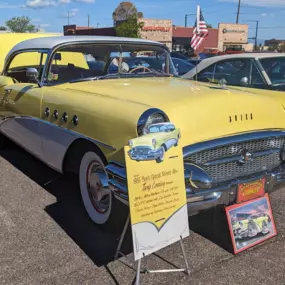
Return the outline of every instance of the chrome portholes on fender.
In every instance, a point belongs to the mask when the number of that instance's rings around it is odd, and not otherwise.
[[[54,118],[57,119],[58,119],[59,115],[59,112],[56,110],[54,110],[53,115]]]
[[[79,172],[79,177],[80,189],[83,202],[86,210],[91,220],[97,224],[105,224],[108,220],[110,216],[112,205],[112,194],[108,186],[108,179],[103,162],[97,154],[91,151],[87,151],[83,156],[80,163]]]
[[[79,119],[77,115],[74,115],[72,119],[73,124],[76,126],[78,125],[79,121]]]
[[[66,123],[68,119],[68,114],[65,112],[64,112],[61,119],[62,119],[62,121]]]
[[[46,107],[44,112],[45,116],[45,117],[49,117],[50,113],[50,109],[47,107]]]

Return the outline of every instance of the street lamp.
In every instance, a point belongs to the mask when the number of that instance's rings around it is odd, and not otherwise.
[[[258,35],[259,21],[257,20],[247,20],[247,22],[256,22],[256,33],[255,37],[251,38],[248,39],[254,39],[255,41],[255,51],[257,48],[257,39]]]
[[[188,17],[191,16],[196,16],[196,14],[185,14],[185,27],[187,27]]]

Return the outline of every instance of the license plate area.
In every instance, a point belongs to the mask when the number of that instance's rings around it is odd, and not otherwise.
[[[238,185],[237,202],[237,203],[241,203],[250,200],[260,197],[264,196],[265,192],[265,178],[263,178],[258,180],[245,183],[242,183]]]

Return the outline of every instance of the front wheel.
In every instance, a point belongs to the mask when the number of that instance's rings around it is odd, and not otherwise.
[[[162,147],[161,152],[161,154],[156,160],[157,163],[161,163],[164,159],[165,155],[165,149],[166,148]]]
[[[83,155],[80,163],[79,172],[79,181],[81,194],[84,206],[90,218],[93,222],[106,228],[111,231],[117,231],[121,229],[123,221],[122,218],[124,216],[119,209],[119,207],[122,207],[121,203],[114,198],[110,189],[109,189],[107,181],[108,181],[107,176],[104,165],[100,157],[96,153],[92,151],[88,151]]]

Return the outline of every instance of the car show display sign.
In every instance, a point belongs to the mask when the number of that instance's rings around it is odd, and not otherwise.
[[[265,192],[265,178],[263,178],[252,182],[239,184],[238,189],[237,199],[237,203],[239,203],[251,200],[255,198],[256,198],[264,196]]]
[[[179,145],[180,132],[171,124],[157,124],[153,130],[148,134],[130,141],[130,146],[125,147],[125,155],[128,185],[131,222],[135,260],[139,259],[186,237],[189,235],[189,231],[187,206],[184,177],[184,173],[182,149]],[[164,133],[165,128],[169,128]]]
[[[260,198],[226,207],[226,213],[231,236],[234,252],[236,254],[277,235],[277,233],[273,216],[269,198],[268,194],[266,194]]]

